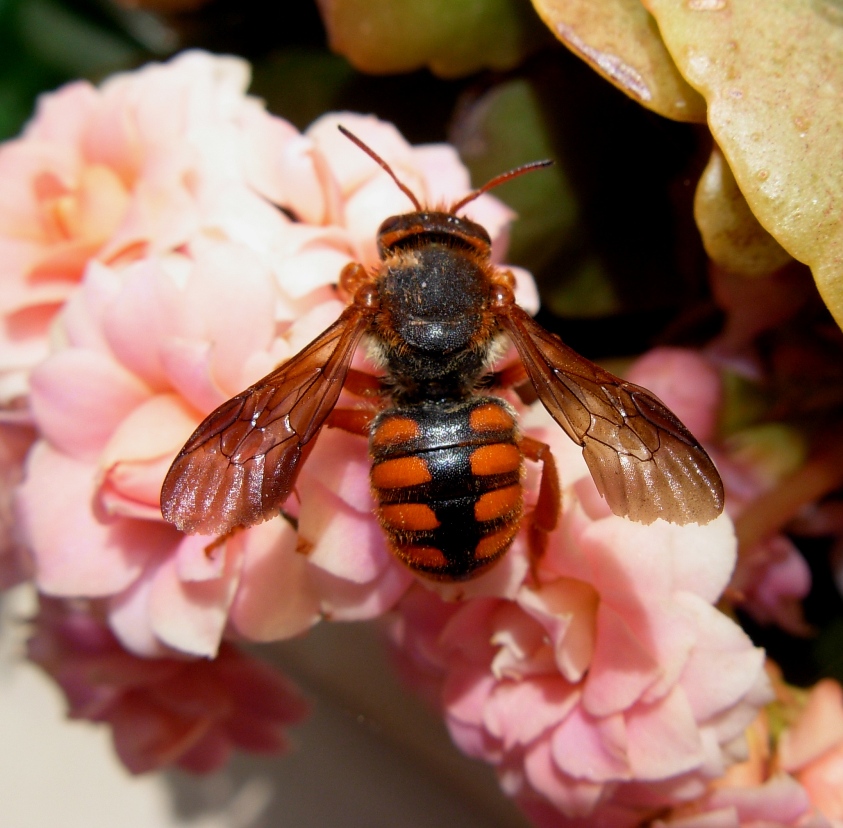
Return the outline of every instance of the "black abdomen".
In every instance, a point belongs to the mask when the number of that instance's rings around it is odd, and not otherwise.
[[[454,403],[427,403],[386,410],[373,423],[370,441],[372,489],[378,504],[377,516],[396,555],[414,571],[433,579],[460,580],[472,577],[498,560],[508,549],[518,529],[523,511],[522,482],[523,459],[518,443],[514,415],[504,401],[490,397],[475,397]]]

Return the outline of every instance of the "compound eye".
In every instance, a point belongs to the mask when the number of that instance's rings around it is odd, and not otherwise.
[[[398,229],[401,223],[402,216],[397,215],[389,217],[382,222],[379,228],[377,236],[394,233]]]

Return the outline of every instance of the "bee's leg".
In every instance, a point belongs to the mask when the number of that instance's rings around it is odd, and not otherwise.
[[[538,563],[546,551],[549,533],[556,529],[561,507],[561,488],[556,464],[549,445],[527,436],[522,436],[520,442],[521,451],[527,459],[541,464],[541,473],[538,497],[534,508],[529,517],[530,523],[528,532],[531,560],[531,571],[534,580],[538,585],[537,570]]]
[[[237,534],[242,531],[244,527],[236,526],[216,538],[204,547],[204,554],[209,560],[213,560],[215,558],[217,550],[225,544],[229,540]]]
[[[529,405],[535,402],[538,398],[535,388],[520,360],[519,360],[492,374],[492,388],[512,388],[524,404]]]
[[[384,392],[384,387],[382,379],[368,373],[351,368],[348,372],[343,388],[350,393],[359,397],[369,398],[382,396]]]
[[[371,424],[378,412],[370,409],[357,409],[335,408],[326,420],[326,426],[333,428],[337,428],[356,435],[368,437]]]

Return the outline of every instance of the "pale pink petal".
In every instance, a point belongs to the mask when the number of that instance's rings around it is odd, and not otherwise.
[[[692,612],[697,619],[698,639],[683,670],[680,682],[698,720],[705,721],[733,706],[747,693],[763,670],[764,651],[754,647],[746,634],[727,617],[695,595],[685,594],[676,596],[677,601]]]
[[[116,278],[113,269],[96,261],[90,261],[85,269],[84,278],[79,290],[71,295],[62,309],[61,324],[69,345],[75,347],[98,351],[110,355],[110,347],[102,327],[103,318],[120,290],[120,280]]]
[[[831,679],[825,679],[820,681],[811,689],[805,706],[796,722],[784,731],[779,742],[779,756],[782,769],[791,772],[797,771],[809,762],[835,747],[843,747],[843,689],[838,682]]]
[[[485,707],[495,686],[495,682],[493,678],[471,667],[458,668],[452,671],[443,687],[443,701],[448,710],[449,716],[458,720],[469,723],[482,723]]]
[[[463,166],[454,147],[448,144],[430,144],[415,147],[413,151],[413,164],[423,173],[426,183],[425,192],[415,194],[428,206],[448,207],[469,194],[472,188],[468,172]],[[513,213],[499,202],[491,201],[500,206],[500,211],[511,217]],[[480,218],[474,218],[474,214],[470,208],[465,212],[476,221],[483,224]],[[471,207],[476,207],[472,202]]]
[[[296,551],[297,537],[291,526],[284,520],[266,522],[249,530],[245,539],[245,550],[239,587],[230,609],[230,620],[239,633],[249,639],[259,641],[281,640],[301,634],[315,624],[320,618],[319,597],[308,576],[310,566],[307,557]]]
[[[314,566],[309,573],[312,584],[321,597],[320,602],[320,613],[326,620],[345,621],[360,621],[376,618],[391,610],[414,581],[413,574],[390,558],[387,566],[380,572],[377,578],[367,583],[359,584],[353,581],[337,577],[326,570]]]
[[[823,815],[834,821],[835,828],[839,828],[840,823],[843,822],[843,750],[839,747],[827,753],[801,770],[797,775],[798,780],[807,792],[811,802]]]
[[[320,247],[309,250],[304,250],[294,258],[286,258],[279,262],[275,269],[276,275],[286,294],[294,299],[302,298],[312,291],[327,285],[337,285],[342,268],[352,260],[349,253],[329,247]]]
[[[109,627],[123,647],[142,658],[170,657],[174,651],[163,643],[157,636],[152,624],[149,608],[149,600],[155,574],[163,559],[151,561],[142,574],[129,588],[108,600],[108,621]]]
[[[289,343],[291,353],[294,354],[301,350],[320,334],[340,316],[345,306],[341,301],[335,299],[329,302],[324,302],[310,309],[308,313],[304,314],[294,322],[286,333],[286,337]]]
[[[437,614],[432,617],[445,622],[442,628],[437,634],[437,642],[447,654],[457,653],[461,662],[469,660],[481,665],[494,656],[495,651],[494,640],[497,634],[487,632],[501,627],[515,638],[521,630],[513,630],[508,618],[502,618],[500,613],[506,613],[510,608],[506,603],[502,606],[493,600],[480,599],[463,603],[457,611],[445,619]],[[522,614],[520,618],[529,631],[522,637],[528,639],[528,647],[539,641],[542,631],[532,620]],[[478,631],[482,631],[478,639]]]
[[[537,677],[528,680],[499,683],[493,690],[483,710],[483,721],[487,730],[502,741],[505,749],[509,750],[518,745],[526,745],[538,738],[542,732],[552,729],[565,720],[579,700],[580,692],[574,686],[555,676]]]
[[[603,602],[597,612],[596,647],[583,694],[583,706],[591,715],[606,716],[628,709],[659,677],[661,667],[646,642],[640,641],[621,615]]]
[[[191,172],[191,153],[173,148],[166,158],[166,169],[156,168],[155,158],[148,159],[141,173],[143,177],[136,181],[121,223],[97,255],[104,261],[116,265],[144,254],[162,254],[180,248],[200,231],[200,218],[193,195],[187,185]]]
[[[756,822],[761,823],[767,822],[786,825],[795,825],[800,818],[807,815],[810,809],[810,803],[804,789],[791,777],[785,774],[777,774],[768,780],[764,785],[753,788],[737,788],[723,787],[713,792],[707,800],[712,808],[735,807],[743,824]]]
[[[184,306],[183,293],[177,286],[173,277],[167,272],[164,261],[154,258],[140,261],[128,267],[119,274],[111,274],[111,280],[120,283],[120,289],[104,310],[103,329],[110,349],[124,367],[141,377],[152,387],[158,390],[167,389],[168,380],[157,344],[170,335],[181,335],[187,310]]]
[[[183,399],[173,394],[158,394],[150,397],[132,411],[113,432],[100,458],[100,465],[107,468],[118,462],[152,460],[165,456],[172,458],[196,425],[193,412],[186,406]]]
[[[545,738],[530,747],[524,758],[524,767],[529,783],[559,811],[567,818],[588,817],[602,797],[604,789],[602,784],[584,780],[577,780],[563,774],[559,769],[552,752],[549,738]]]
[[[599,783],[631,779],[632,771],[627,753],[628,749],[626,727],[622,716],[618,715],[594,719],[579,706],[562,722],[552,730],[551,745],[552,756],[559,769],[573,777]]]
[[[207,535],[185,535],[178,545],[175,554],[176,569],[179,579],[185,582],[198,582],[214,580],[224,577],[228,555],[229,540],[223,540]]]
[[[196,188],[198,219],[202,227],[202,236],[190,238],[190,247],[195,251],[196,245],[208,244],[213,246],[224,239],[257,254],[264,261],[270,260],[279,247],[284,248],[288,254],[293,251],[285,248],[291,238],[297,235],[289,218],[274,205],[266,201],[239,181],[202,179]]]
[[[731,518],[725,513],[705,526],[689,525],[684,527],[681,544],[682,551],[675,556],[672,569],[675,589],[691,592],[710,603],[717,601],[728,583],[732,573],[737,555],[737,543]]]
[[[255,351],[267,348],[274,333],[274,297],[272,275],[257,257],[242,248],[231,245],[216,244],[197,251],[196,269],[191,278],[184,299],[196,315],[205,321],[205,333],[212,345],[210,354],[214,375],[220,386],[233,394],[243,389],[242,364],[248,355]],[[226,343],[224,348],[216,343]]]
[[[725,759],[731,761],[744,759],[746,748],[743,734],[756,717],[758,710],[772,701],[774,697],[769,678],[764,670],[758,670],[754,676],[754,680],[745,694],[737,703],[706,721],[705,728],[712,730],[723,749]]]
[[[194,655],[212,657],[217,652],[225,625],[229,608],[238,584],[242,557],[242,543],[236,536],[227,542],[226,568],[219,578],[198,582],[185,582],[180,579],[174,557],[166,560],[155,574],[149,598],[149,609],[155,634],[166,644],[178,650]]]
[[[159,520],[161,515],[159,498],[162,480],[170,464],[170,459],[161,459],[150,462],[117,462],[104,471],[98,493],[98,500],[106,516],[113,517],[139,518],[146,520]]]
[[[681,688],[677,687],[666,696],[652,705],[638,705],[626,714],[629,749],[629,761],[635,778],[643,780],[656,780],[677,775],[698,767],[704,759],[701,741],[691,708]]]
[[[593,580],[602,599],[618,607],[644,607],[655,596],[668,596],[673,589],[672,574],[676,548],[685,542],[685,528],[663,521],[647,526],[616,517],[598,520],[586,528],[580,539],[593,568]]]
[[[373,160],[338,131],[337,125],[341,124],[352,132],[379,155],[393,165],[397,173],[405,167],[413,170],[412,149],[393,125],[373,117],[349,112],[325,114],[310,125],[305,133],[314,143],[318,151],[324,157],[345,198],[377,174],[387,176]],[[400,212],[406,212],[406,197]],[[412,188],[413,182],[403,182]],[[381,220],[387,217],[387,213],[383,213]]]
[[[96,90],[88,81],[76,81],[62,87],[55,92],[38,98],[35,115],[27,125],[23,134],[28,138],[33,138],[46,143],[66,144],[72,146],[77,145],[83,128],[97,104],[98,95]]]
[[[378,576],[383,569],[392,563],[392,558],[387,551],[382,532],[370,515],[351,508],[330,489],[313,481],[302,492],[299,528],[301,537],[314,544],[308,555],[311,564],[337,577],[361,584],[369,582]]]
[[[300,220],[319,225],[324,219],[324,200],[311,157],[312,146],[310,141],[299,134],[297,130],[284,120],[270,116],[260,107],[250,106],[245,108],[241,118],[244,128],[244,142],[246,153],[244,160],[247,179],[253,188],[274,202],[294,210]]]
[[[369,474],[371,463],[368,454],[367,439],[332,428],[327,428],[322,431],[313,450],[309,456],[300,478],[303,486],[306,481],[317,482],[341,498],[348,506],[357,511],[368,515],[373,511],[374,505],[370,491]]]
[[[493,763],[500,758],[500,752],[493,738],[481,727],[463,722],[447,716],[445,723],[452,741],[465,755],[471,757],[482,758],[489,762]]]
[[[206,341],[171,338],[162,343],[161,349],[162,361],[166,373],[171,385],[197,413],[201,412],[208,413],[226,401],[227,395],[221,390],[212,374],[210,361],[211,345]],[[195,425],[198,425],[200,419],[197,415]]]
[[[598,597],[591,586],[581,581],[572,579],[560,578],[538,589],[523,589],[519,596],[519,604],[545,628],[554,644],[557,666],[562,675],[572,682],[580,681],[594,658]]]
[[[33,371],[31,404],[40,429],[53,444],[74,458],[90,460],[97,456],[120,421],[149,397],[149,389],[141,381],[111,360],[97,352],[80,349],[73,349],[57,353]]]
[[[31,451],[27,468],[27,476],[17,496],[17,513],[32,549],[36,564],[36,577],[39,588],[47,594],[71,596],[107,596],[123,590],[139,576],[146,560],[174,546],[175,532],[162,524],[124,519],[100,521],[92,509],[96,488],[94,469],[40,442]]]

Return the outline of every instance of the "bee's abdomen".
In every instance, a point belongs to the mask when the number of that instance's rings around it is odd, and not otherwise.
[[[518,445],[514,414],[504,401],[489,397],[475,397],[455,404],[430,403],[387,410],[376,419],[371,432],[370,451],[372,462],[371,480],[379,520],[396,555],[414,571],[437,580],[462,580],[472,577],[498,560],[508,549],[519,527],[523,510],[522,481],[523,458]]]

